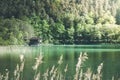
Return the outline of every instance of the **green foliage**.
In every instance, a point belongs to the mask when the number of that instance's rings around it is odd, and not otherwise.
[[[120,24],[120,9],[118,9],[116,15],[116,23],[119,24]]]
[[[12,45],[21,44],[25,43],[24,38],[28,38],[32,36],[33,34],[34,36],[33,30],[31,26],[32,25],[30,25],[27,23],[17,19],[13,18],[11,19],[4,19],[0,20],[0,29],[1,31],[0,32],[1,36],[0,34],[1,39],[0,37],[0,43],[1,41],[0,45],[9,45],[7,44]],[[30,35],[25,35],[25,33],[28,33]]]
[[[63,24],[59,23],[55,23],[50,26],[52,38],[53,38],[53,43],[56,44],[63,43],[62,39],[66,38],[65,37],[64,35],[65,31],[65,28]]]
[[[98,18],[98,22],[96,23],[109,24],[115,24],[115,18],[109,13],[111,12],[106,12],[104,15]]]
[[[65,34],[65,44],[73,44],[74,42],[74,28],[72,27],[68,28],[67,27]]]
[[[107,0],[103,1],[99,0],[79,0],[81,1],[75,0],[25,0],[22,1],[20,0],[14,1],[16,0],[1,0],[0,3],[0,34],[0,40],[0,44],[6,44],[4,45],[11,44],[23,44],[24,42],[23,38],[29,38],[34,35],[34,36],[38,36],[42,37],[42,39],[43,43],[64,44],[72,44],[93,43],[108,43],[119,42],[119,36],[120,32],[119,29],[120,27],[114,23],[120,24],[120,19],[119,0]],[[114,26],[118,26],[117,28]]]
[[[112,42],[110,43],[115,42],[117,42],[115,41],[119,42],[119,38],[120,34],[119,35],[120,31],[120,27],[118,25],[114,25],[106,24],[107,25],[103,25],[103,27],[101,31],[103,33],[102,38],[103,40],[107,42]]]
[[[50,38],[50,27],[47,22],[46,20],[43,20],[41,24],[42,26],[42,38],[44,43],[48,43]]]

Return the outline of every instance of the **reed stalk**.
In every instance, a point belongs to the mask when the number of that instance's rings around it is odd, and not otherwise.
[[[39,78],[40,74],[40,72],[38,70],[39,65],[43,63],[43,62],[42,58],[43,60],[43,55],[41,53],[38,58],[34,58],[36,59],[34,66],[32,67],[35,72],[34,79],[35,80]]]
[[[84,65],[83,67],[84,62],[88,59],[88,57],[87,53],[80,53],[79,58],[78,56],[78,61],[76,65],[75,71],[75,75],[69,77],[71,78],[68,79],[69,76],[67,76],[69,69],[68,70],[69,66],[67,63],[64,69],[62,69],[63,59],[63,55],[61,55],[57,63],[58,63],[58,65],[54,65],[50,68],[49,66],[43,74],[40,73],[39,66],[42,65],[43,61],[43,55],[40,54],[37,59],[36,57],[35,60],[36,58],[35,63],[32,68],[35,72],[33,78],[33,80],[102,80],[102,75],[103,63],[100,63],[100,65],[98,65],[97,70],[96,68],[97,73],[95,73],[90,69],[92,68],[87,68],[87,70],[84,70]],[[24,69],[25,59],[24,54],[21,54],[20,57],[20,63],[16,65],[16,67],[14,71],[14,75],[13,80],[24,80],[23,75]],[[0,72],[0,80],[10,80],[9,75],[10,72],[9,72],[7,68],[5,71],[5,74],[1,74]],[[115,79],[114,75],[111,80],[115,80]]]

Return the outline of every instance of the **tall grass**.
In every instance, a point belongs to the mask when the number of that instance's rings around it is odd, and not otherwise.
[[[47,69],[46,70],[43,74],[41,74],[39,68],[41,64],[42,66],[43,61],[44,63],[43,58],[44,56],[40,54],[38,57],[39,58],[36,58],[35,64],[32,66],[31,67],[32,71],[33,69],[35,73],[34,72],[33,80],[101,80],[103,79],[102,76],[103,78],[102,73],[102,69],[104,64],[102,63],[101,62],[99,66],[98,64],[97,70],[96,68],[97,73],[95,73],[91,70],[92,69],[88,67],[87,70],[84,71],[84,67],[82,66],[88,58],[88,57],[87,53],[80,53],[79,57],[78,58],[78,59],[75,70],[75,73],[70,79],[68,75],[67,77],[69,65],[67,63],[66,65],[63,70],[62,68],[61,70],[61,66],[63,63],[63,55],[61,55],[57,63],[59,65],[53,65],[50,69],[50,67]],[[16,65],[16,67],[14,71],[14,75],[12,79],[15,80],[24,80],[23,75],[24,70],[25,58],[23,53],[21,56],[20,54],[20,63]],[[9,69],[6,69],[4,74],[1,74],[0,72],[0,80],[10,80],[11,78],[9,77],[10,73],[8,70]],[[114,80],[114,78],[113,76],[111,80]]]

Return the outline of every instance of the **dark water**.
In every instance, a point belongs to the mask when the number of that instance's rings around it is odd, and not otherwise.
[[[83,67],[87,68],[90,67],[95,74],[97,68],[100,63],[103,63],[103,68],[102,72],[103,78],[101,79],[106,80],[112,80],[113,75],[115,79],[116,80],[118,80],[120,77],[120,45],[42,45],[38,47],[37,46],[31,47],[23,47],[25,46],[19,47],[9,47],[1,48],[0,51],[0,70],[1,74],[4,74],[6,68],[7,69],[10,71],[10,80],[12,80],[15,68],[16,68],[16,65],[20,63],[19,57],[21,53],[25,55],[25,65],[23,75],[23,80],[33,80],[33,77],[35,73],[32,67],[35,63],[35,58],[39,56],[41,54],[43,54],[44,58],[43,59],[44,62],[39,66],[40,73],[43,74],[47,69],[51,69],[53,65],[57,66],[58,65],[57,63],[61,55],[63,55],[63,63],[61,67],[61,70],[65,70],[64,69],[67,63],[68,65],[68,75],[67,73],[68,80],[73,78],[73,76],[75,73],[75,69],[78,59],[80,52],[86,52],[88,55],[88,61],[87,59],[83,66]]]

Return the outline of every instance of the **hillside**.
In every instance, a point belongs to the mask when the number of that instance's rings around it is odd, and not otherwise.
[[[104,43],[120,43],[120,1],[118,0],[1,0],[0,3],[0,45],[7,45],[20,44],[24,44],[28,41],[23,40],[26,38],[30,38],[32,36],[41,36],[42,38],[43,43],[62,44],[83,44]]]

